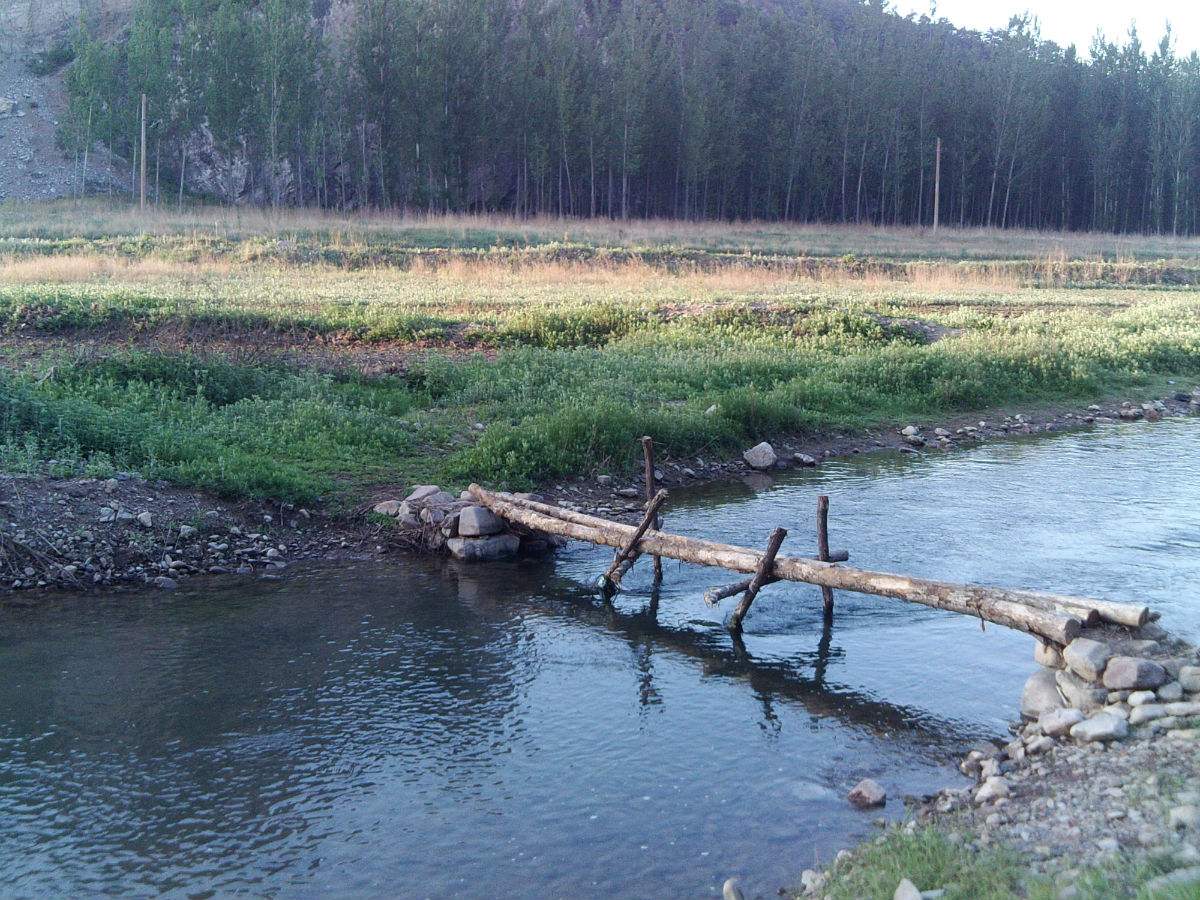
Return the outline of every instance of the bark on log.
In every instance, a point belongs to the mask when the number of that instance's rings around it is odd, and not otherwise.
[[[821,494],[818,498],[817,514],[818,522],[818,559],[825,562],[832,561],[829,547],[828,530],[828,519],[829,497]],[[827,619],[832,617],[834,609],[834,595],[831,588],[822,585],[823,611]]]
[[[973,616],[1042,637],[1063,646],[1078,636],[1082,626],[1078,617],[1059,610],[1090,608],[1097,600],[1030,591],[968,585],[846,567],[817,560],[785,556],[776,558],[771,574],[775,579],[797,581],[867,594],[891,597]],[[493,492],[472,484],[471,494],[500,517],[543,531],[578,540],[618,548],[626,544],[635,527]],[[691,563],[723,568],[748,574],[756,572],[762,551],[650,530],[641,538],[642,551]]]
[[[648,435],[641,438],[644,455],[646,491],[647,502],[651,502],[656,493],[655,463],[654,459],[653,438]],[[656,554],[653,558],[654,582],[657,586],[661,581],[663,573],[661,557]],[[654,526],[657,530],[662,527],[662,519],[654,519]]]

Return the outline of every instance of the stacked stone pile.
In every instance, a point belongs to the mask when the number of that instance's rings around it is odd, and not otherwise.
[[[561,546],[562,541],[555,537],[530,531],[502,520],[486,508],[477,504],[467,491],[456,497],[434,485],[418,485],[403,500],[389,499],[375,504],[373,510],[376,514],[393,518],[426,548],[435,551],[444,551],[458,559],[476,561],[492,561],[513,558],[520,554],[542,554]],[[542,500],[539,496],[532,494],[516,494],[523,499]]]

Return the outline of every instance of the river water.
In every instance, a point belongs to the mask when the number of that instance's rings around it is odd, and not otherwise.
[[[652,597],[644,563],[612,607],[598,601],[588,588],[610,553],[576,545],[554,560],[476,567],[427,560],[295,573],[286,582],[188,587],[171,594],[54,600],[36,608],[0,608],[0,892],[7,896],[125,895],[342,897],[713,897],[730,874],[764,897],[872,830],[873,814],[852,811],[843,796],[860,777],[873,776],[890,790],[887,815],[898,816],[900,795],[932,790],[956,780],[952,757],[970,741],[1003,734],[1032,665],[1030,637],[899,602],[840,593],[833,629],[823,629],[818,591],[801,585],[775,585],[762,592],[737,643],[721,627],[721,616],[701,602],[702,591],[729,576],[668,562],[662,594]],[[1164,625],[1200,638],[1200,421],[1171,421],[1004,442],[928,459],[869,455],[780,478],[712,487],[673,496],[667,522],[674,531],[759,546],[776,523],[791,529],[785,553],[812,548],[815,495],[830,493],[832,543],[851,548],[855,565],[925,575],[1146,601],[1164,612]]]

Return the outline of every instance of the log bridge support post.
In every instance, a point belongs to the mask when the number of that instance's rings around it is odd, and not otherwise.
[[[645,489],[647,504],[652,503],[656,495],[656,470],[654,456],[654,443],[652,437],[647,435],[641,438],[644,456],[645,470]],[[658,585],[662,580],[663,574],[661,557],[654,554],[653,559],[654,584]],[[651,520],[655,529],[659,529],[663,526],[661,518],[655,518],[651,513]]]
[[[825,562],[831,561],[828,528],[829,497],[825,495],[819,495],[817,505],[817,523],[818,559]],[[834,597],[832,588],[823,585],[821,588],[823,600],[823,609],[824,617],[828,620],[832,619],[834,608]]]
[[[640,555],[637,546],[651,525],[657,522],[657,513],[667,498],[667,492],[661,489],[649,502],[642,520],[625,545],[618,549],[607,572],[598,579],[597,586],[606,597],[610,597],[619,588],[621,579]]]
[[[740,633],[743,621],[759,591],[766,585],[775,581],[771,574],[777,554],[783,541],[788,534],[784,528],[775,528],[769,538],[766,549],[758,564],[755,574],[751,580],[741,600],[731,616],[728,625],[730,632]]]

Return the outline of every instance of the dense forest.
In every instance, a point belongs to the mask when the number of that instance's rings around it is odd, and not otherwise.
[[[1200,232],[1200,58],[1173,54],[1169,33],[1151,50],[1133,32],[1119,44],[1097,40],[1086,55],[1042,40],[1030,20],[1014,19],[1006,29],[980,35],[928,17],[900,17],[883,2],[848,0],[141,0],[115,41],[85,14],[75,34],[68,80],[72,109],[62,125],[62,144],[82,165],[97,142],[136,164],[141,93],[149,95],[148,165],[154,196],[164,202],[185,188],[223,201],[584,216],[708,218],[900,224],[932,223],[937,139],[942,139],[940,217],[943,224],[1176,233]]]

